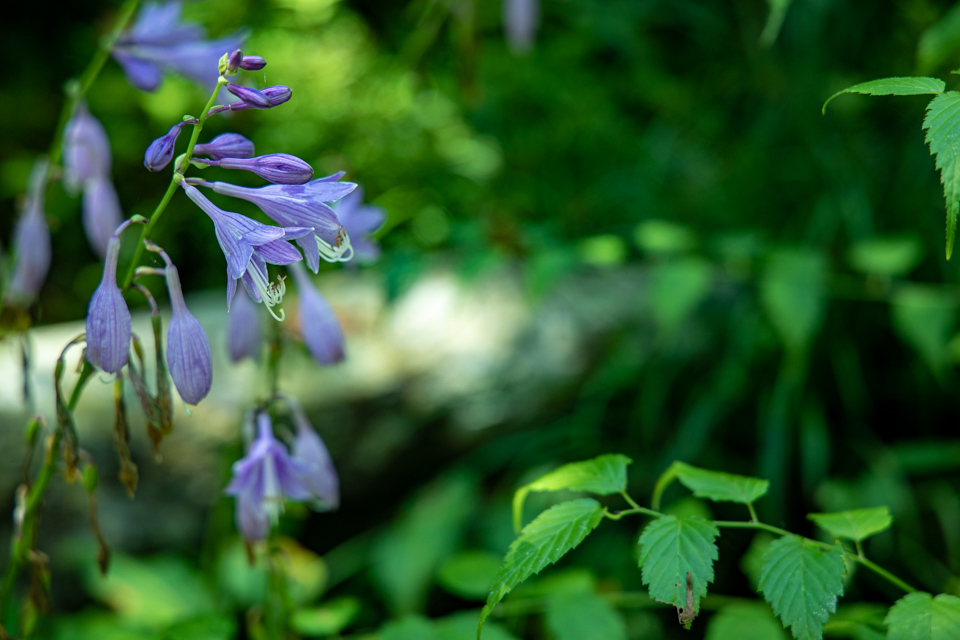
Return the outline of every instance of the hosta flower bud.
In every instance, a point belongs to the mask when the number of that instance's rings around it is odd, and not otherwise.
[[[123,221],[123,217],[118,197],[113,184],[107,177],[98,177],[87,180],[84,184],[82,203],[82,221],[85,233],[90,244],[97,254],[102,258],[106,255],[108,243],[114,231]]]
[[[241,169],[249,171],[272,183],[277,184],[299,185],[310,181],[313,176],[313,169],[308,163],[294,156],[283,153],[276,153],[247,159],[225,158],[219,162],[218,166],[228,169]]]
[[[229,309],[227,320],[227,344],[229,355],[232,361],[238,362],[247,356],[254,360],[259,360],[262,340],[262,334],[257,305],[246,295],[241,295],[234,299]]]
[[[308,471],[299,475],[298,479],[313,495],[318,507],[324,510],[333,510],[338,508],[340,499],[339,479],[331,457],[325,444],[309,422],[302,408],[297,404],[292,404],[293,420],[298,430],[293,445],[293,458],[305,465]]]
[[[128,362],[131,334],[131,316],[116,281],[116,271],[120,248],[119,238],[115,233],[109,240],[107,247],[102,282],[91,297],[86,322],[87,358],[90,363],[108,373],[117,373]]]
[[[208,338],[201,324],[187,309],[183,296],[177,268],[168,262],[165,273],[172,311],[167,337],[167,348],[166,353],[169,370],[175,386],[182,399],[188,404],[197,405],[208,393],[212,383],[212,353]]]
[[[183,124],[182,122],[175,125],[163,136],[154,140],[148,147],[145,153],[144,160],[144,165],[149,171],[154,172],[160,171],[166,167],[172,159],[174,155],[175,144],[180,133]]]
[[[266,61],[261,56],[243,56],[239,64],[239,68],[249,71],[255,71],[263,69],[266,65]]]
[[[262,89],[261,93],[269,99],[272,107],[274,107],[284,103],[290,100],[292,96],[292,91],[289,87],[282,85],[275,85]]]
[[[108,176],[112,162],[109,141],[100,122],[90,114],[84,103],[80,103],[72,117],[65,126],[63,136],[63,158],[64,184],[68,191],[76,193],[84,182],[91,178]]]
[[[228,57],[226,68],[226,74],[234,74],[242,64],[243,56],[241,49],[235,49]]]
[[[269,108],[273,105],[268,97],[259,90],[230,83],[226,85],[228,91],[238,97],[244,103],[250,107],[264,109]]]
[[[225,133],[213,138],[210,142],[196,145],[194,149],[194,154],[200,156],[207,156],[217,160],[225,158],[252,158],[255,154],[255,147],[253,142],[238,133]]]
[[[305,269],[298,262],[287,267],[293,276],[298,288],[298,303],[300,328],[303,340],[314,359],[321,365],[331,365],[344,360],[344,339],[340,323],[328,302],[313,286]]]
[[[44,200],[47,183],[48,162],[41,160],[35,164],[29,183],[24,209],[14,227],[12,244],[16,259],[13,275],[7,293],[8,298],[19,303],[29,303],[36,297],[45,281],[52,259],[50,234],[44,213]]]

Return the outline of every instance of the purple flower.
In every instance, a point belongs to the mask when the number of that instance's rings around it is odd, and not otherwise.
[[[339,321],[326,299],[314,288],[305,269],[300,264],[290,264],[288,269],[296,282],[299,295],[299,316],[301,335],[313,358],[321,365],[331,365],[344,360],[344,338]]]
[[[239,65],[240,68],[248,71],[257,71],[263,69],[266,65],[265,59],[259,56],[243,56]]]
[[[534,40],[539,23],[539,0],[503,0],[503,22],[506,38],[509,46],[514,53],[522,54],[528,52],[533,46]]]
[[[243,536],[250,541],[260,540],[267,536],[268,520],[276,521],[284,506],[285,499],[301,501],[310,499],[312,493],[297,479],[310,471],[306,465],[290,457],[285,447],[274,436],[269,414],[261,410],[257,416],[258,435],[243,458],[234,463],[232,480],[225,490],[225,494],[235,496],[237,500],[237,524]]]
[[[91,299],[86,320],[87,359],[93,365],[109,373],[119,372],[128,362],[131,334],[131,316],[116,281],[116,271],[120,248],[119,234],[115,233],[110,237],[107,247],[102,280]]]
[[[348,261],[352,255],[350,240],[333,209],[328,205],[344,197],[356,188],[356,183],[338,182],[342,174],[335,175],[317,179],[302,185],[270,185],[258,188],[248,188],[221,182],[201,183],[219,193],[249,201],[257,205],[263,212],[282,226],[313,227],[313,234],[295,241],[303,250],[307,265],[315,274],[318,270],[320,257],[329,262]]]
[[[203,40],[206,31],[200,26],[180,22],[181,2],[166,2],[145,4],[133,26],[119,38],[112,52],[131,84],[144,91],[154,91],[161,85],[163,71],[173,71],[195,80],[207,89],[212,89],[219,75],[218,62],[224,53],[239,48],[246,35],[240,32],[215,40]]]
[[[208,156],[216,160],[221,160],[225,158],[252,158],[255,154],[254,143],[240,134],[234,133],[225,133],[215,137],[209,142],[195,145],[193,155]]]
[[[275,318],[282,321],[283,315],[278,316],[272,308],[280,303],[285,292],[285,286],[281,280],[274,284],[269,281],[266,263],[283,265],[302,260],[299,253],[286,240],[298,238],[311,233],[312,229],[296,227],[273,227],[257,222],[239,214],[222,210],[211,202],[195,187],[184,181],[181,184],[187,194],[213,221],[217,238],[227,261],[228,285],[227,297],[228,309],[236,290],[236,280],[241,279],[253,299],[264,303]]]
[[[85,233],[89,242],[95,251],[101,258],[106,255],[108,243],[114,231],[123,221],[123,216],[117,194],[113,184],[107,177],[90,178],[84,183],[82,203],[82,221]]]
[[[297,434],[293,444],[293,458],[307,467],[309,471],[299,476],[300,481],[311,493],[321,510],[334,510],[338,508],[340,500],[339,479],[331,457],[327,448],[308,420],[300,404],[290,402],[294,423],[297,429]]]
[[[236,48],[228,57],[225,71],[227,75],[235,74],[239,68],[243,58],[242,50]]]
[[[235,300],[228,313],[226,330],[228,351],[232,362],[238,362],[247,356],[254,360],[259,360],[262,338],[259,316],[256,304],[247,296],[241,296]]]
[[[227,169],[240,169],[249,171],[274,184],[297,185],[303,184],[311,180],[313,176],[313,169],[308,163],[292,155],[283,153],[276,153],[250,158],[224,158],[218,161],[209,161],[205,163]]]
[[[12,246],[15,257],[14,271],[7,293],[8,298],[19,303],[29,303],[36,297],[45,281],[51,262],[51,245],[50,234],[44,212],[44,202],[47,183],[48,162],[39,159],[35,164],[31,174],[23,211],[14,228]]]
[[[358,188],[339,202],[336,208],[336,214],[348,235],[356,257],[362,261],[374,261],[380,256],[380,249],[378,243],[369,236],[382,226],[386,218],[386,211],[379,206],[363,204],[363,188]]]
[[[275,107],[290,100],[292,96],[292,91],[289,87],[281,85],[275,85],[259,90],[270,102],[270,108]],[[242,101],[236,101],[228,104],[215,107],[209,111],[210,115],[227,111],[240,111],[252,108],[246,103]]]
[[[109,177],[111,165],[111,154],[109,140],[100,122],[91,114],[82,102],[64,128],[63,141],[63,176],[64,184],[71,193],[76,194],[88,179]]]
[[[273,106],[269,98],[260,91],[256,89],[230,83],[225,86],[228,91],[238,97],[243,102],[252,108],[267,109]]]
[[[145,153],[144,160],[144,165],[149,171],[154,172],[160,171],[166,167],[172,159],[174,155],[175,145],[184,123],[180,122],[175,125],[163,136],[154,140],[148,147]]]
[[[187,404],[196,405],[208,394],[212,383],[212,353],[208,338],[201,324],[187,309],[184,299],[177,269],[164,254],[164,258],[168,263],[165,270],[165,277],[172,308],[172,312],[168,330],[166,356],[171,377],[180,396]]]

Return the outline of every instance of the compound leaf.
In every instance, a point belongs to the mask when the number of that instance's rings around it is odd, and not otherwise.
[[[756,478],[706,470],[682,463],[676,463],[677,475],[681,483],[693,492],[695,496],[708,499],[717,502],[732,502],[744,504],[752,503],[767,493],[769,486],[769,481]]]
[[[520,531],[522,524],[522,515],[525,498],[531,491],[555,491],[562,490],[583,491],[601,495],[609,495],[625,491],[627,479],[626,468],[632,462],[630,458],[619,454],[606,454],[590,460],[571,463],[563,466],[522,487],[515,492],[513,503],[513,518],[515,531]]]
[[[838,545],[823,551],[817,543],[794,535],[788,535],[771,543],[763,558],[759,587],[764,597],[771,605],[785,627],[789,627],[797,640],[821,640],[823,636],[823,625],[836,610],[838,596],[843,593],[843,578],[845,571],[842,549]]]
[[[605,510],[596,500],[585,498],[558,504],[543,512],[522,530],[519,536],[510,546],[482,611],[476,636],[479,640],[484,623],[495,605],[521,582],[558,560],[569,551],[574,548],[599,524]]]
[[[809,514],[808,518],[834,537],[860,541],[885,530],[891,526],[892,518],[888,506],[881,507],[852,510],[835,513],[823,513]]]
[[[960,640],[960,597],[943,594],[933,597],[929,593],[918,592],[909,594],[898,601],[890,610],[885,620],[888,630],[888,640]]]
[[[908,95],[941,94],[945,91],[945,83],[938,78],[926,77],[892,77],[860,83],[844,89],[832,95],[823,105],[822,112],[825,113],[826,106],[835,98],[846,93],[854,93],[870,95]]]
[[[922,127],[927,131],[925,139],[930,147],[931,154],[936,156],[936,167],[940,171],[947,211],[946,244],[946,258],[950,258],[953,250],[958,211],[960,211],[960,164],[958,150],[960,146],[960,93],[953,91],[939,94],[928,104],[926,116]]]
[[[640,538],[641,553],[640,562],[643,584],[647,585],[652,599],[686,608],[687,584],[687,572],[691,574],[695,614],[699,610],[699,601],[707,592],[707,584],[714,579],[713,564],[719,554],[714,540],[720,535],[713,523],[696,516],[681,516],[665,515],[656,519],[645,528]]]

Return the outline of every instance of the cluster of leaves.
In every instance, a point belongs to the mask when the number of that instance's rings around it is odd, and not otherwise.
[[[892,518],[886,506],[807,516],[835,541],[827,544],[758,523],[752,504],[767,493],[770,484],[765,480],[702,469],[677,461],[659,477],[651,503],[657,506],[661,492],[676,479],[696,496],[716,502],[730,502],[746,505],[752,517],[747,521],[719,522],[692,515],[671,515],[640,507],[626,494],[628,457],[621,455],[606,455],[564,466],[517,490],[514,501],[514,524],[519,525],[525,498],[532,491],[570,490],[603,495],[621,494],[633,508],[612,513],[592,497],[562,502],[543,512],[523,528],[507,552],[481,615],[477,636],[481,638],[484,622],[497,604],[520,583],[554,563],[579,544],[606,518],[617,520],[635,512],[654,517],[639,536],[641,576],[653,600],[677,607],[680,622],[689,628],[714,577],[714,564],[718,558],[717,540],[723,527],[753,528],[777,532],[781,537],[769,544],[762,558],[758,590],[796,640],[822,640],[823,630],[844,591],[844,578],[850,563],[860,562],[875,568],[863,555],[860,542],[891,527]],[[947,594],[933,595],[911,591],[889,610],[886,621],[890,640],[950,640],[960,631],[960,598]],[[856,543],[856,554],[845,549],[843,540]],[[717,618],[719,624],[730,624],[727,618]]]

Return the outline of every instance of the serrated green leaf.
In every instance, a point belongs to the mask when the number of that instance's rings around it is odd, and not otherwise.
[[[707,629],[706,640],[787,640],[787,635],[766,604],[740,604],[727,607],[711,618]]]
[[[695,496],[708,499],[717,502],[733,502],[743,504],[752,503],[767,493],[769,486],[769,481],[756,478],[701,469],[684,463],[677,463],[677,476],[681,483],[693,492]]]
[[[888,630],[888,640],[960,640],[960,598],[942,593],[933,598],[929,593],[918,592],[909,594],[897,601],[890,610],[885,620]]]
[[[626,468],[633,460],[620,454],[605,454],[593,459],[567,464],[518,489],[514,495],[513,506],[513,518],[515,531],[519,531],[522,526],[523,505],[527,494],[534,491],[555,491],[562,490],[583,491],[601,495],[608,495],[623,492],[626,488]]]
[[[892,517],[888,507],[883,507],[859,509],[834,513],[821,513],[809,514],[808,518],[813,521],[832,536],[858,541],[863,540],[890,527],[892,523]]]
[[[960,160],[958,152],[960,148],[960,92],[950,91],[937,96],[928,104],[926,116],[922,127],[927,131],[925,139],[930,147],[931,154],[936,157],[936,166],[941,175],[947,213],[946,248],[946,258],[950,259],[954,244],[958,211],[960,211]]]
[[[575,547],[598,525],[603,516],[604,509],[596,500],[585,498],[558,504],[543,512],[522,530],[519,536],[510,546],[481,614],[476,636],[479,640],[486,619],[496,604],[521,582],[558,560]]]
[[[652,599],[686,608],[687,574],[691,572],[695,612],[699,612],[699,601],[707,593],[707,584],[714,579],[713,563],[719,557],[715,540],[719,535],[718,529],[710,522],[695,516],[681,517],[665,515],[647,525],[640,537],[642,580],[648,588]]]
[[[838,545],[823,551],[816,543],[794,535],[789,535],[771,543],[764,556],[759,585],[760,591],[773,608],[785,627],[789,627],[797,640],[822,640],[822,627],[836,610],[837,599],[843,592],[843,578],[845,571],[842,551]]]
[[[593,592],[563,594],[552,597],[548,600],[545,617],[546,624],[555,640],[626,640],[626,631],[623,618],[613,605]]]
[[[945,83],[938,78],[924,77],[892,77],[890,78],[879,79],[857,84],[844,89],[832,95],[824,104],[822,110],[824,114],[827,105],[835,98],[846,93],[855,93],[869,95],[909,95],[942,94],[945,90]]]

